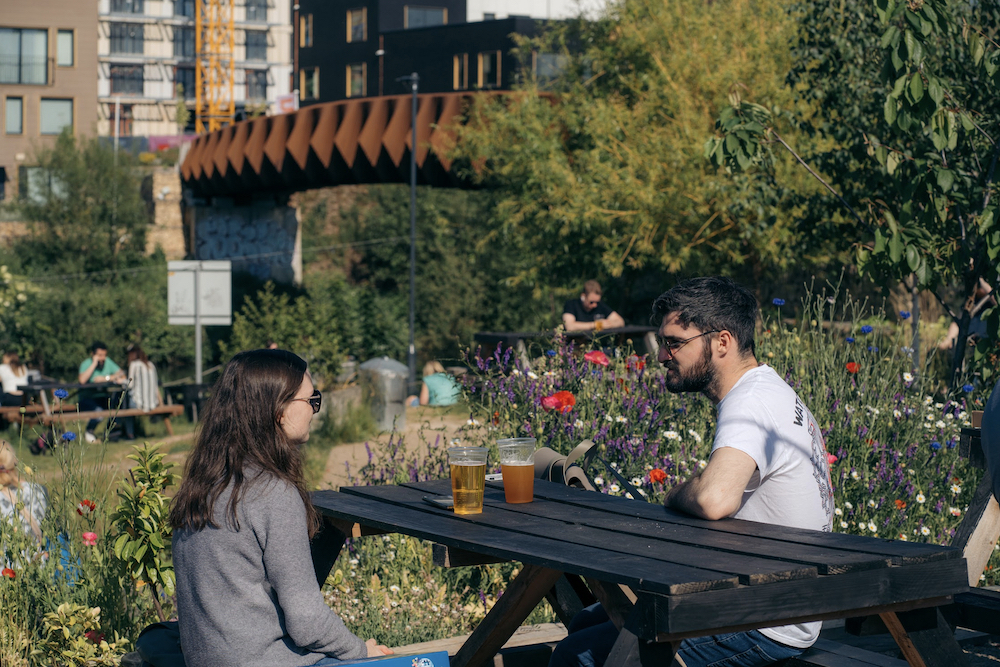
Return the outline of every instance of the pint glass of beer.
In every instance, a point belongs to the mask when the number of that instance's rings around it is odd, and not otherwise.
[[[477,514],[482,512],[487,458],[488,449],[483,447],[453,447],[448,449],[454,510],[455,514]]]
[[[501,468],[506,502],[511,504],[526,503],[531,502],[533,498],[534,458],[536,438],[512,438],[498,440],[498,446],[501,462]]]

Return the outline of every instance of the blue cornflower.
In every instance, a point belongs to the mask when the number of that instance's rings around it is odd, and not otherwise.
[[[68,397],[69,394],[67,390],[61,388],[57,389],[53,392],[55,396],[60,399],[64,399]]]
[[[76,434],[71,431],[66,432],[61,436],[64,441],[70,442],[76,439]]]
[[[899,315],[903,320],[907,320],[911,317],[911,313],[908,311],[901,311],[900,310]]]
[[[879,350],[879,348],[878,347],[868,346],[868,351],[877,353]]]
[[[867,334],[872,333],[873,329],[874,328],[870,325],[865,325],[861,327],[861,333],[863,334]]]
[[[962,388],[964,392],[969,393],[970,393],[974,390],[974,386],[970,384],[964,384]]]
[[[941,444],[937,441],[933,441],[930,445],[931,449],[936,451],[941,449]]]
[[[774,298],[772,302],[775,306],[781,307],[781,306],[785,305],[785,300],[780,298]]]
[[[848,336],[846,339],[846,342],[850,344],[855,342],[855,338],[853,337]]]
[[[557,355],[557,353],[554,349],[550,349],[546,351],[546,355],[550,357],[553,357]]]

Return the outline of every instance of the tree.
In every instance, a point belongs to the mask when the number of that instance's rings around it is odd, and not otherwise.
[[[864,240],[856,244],[858,265],[869,275],[884,280],[912,279],[914,287],[939,292],[941,287],[956,282],[965,301],[958,314],[938,296],[960,324],[952,370],[953,386],[964,360],[966,333],[975,307],[974,296],[980,277],[997,286],[997,259],[1000,254],[1000,221],[996,217],[995,174],[1000,142],[1000,46],[996,40],[1000,26],[1000,3],[993,1],[965,4],[928,0],[904,3],[893,0],[877,0],[872,8],[847,0],[834,20],[837,8],[819,3],[802,5],[798,60],[788,79],[816,105],[814,117],[801,122],[834,146],[817,156],[830,182],[829,189],[857,223]],[[705,154],[716,164],[734,173],[769,164],[772,145],[780,145],[809,167],[775,129],[783,119],[764,106],[733,97],[717,122],[717,134],[706,143]],[[997,341],[1000,308],[987,309],[990,336]],[[990,343],[981,340],[976,357],[980,359],[990,350]]]
[[[624,291],[634,294],[647,282],[660,282],[663,273],[718,272],[760,278],[787,270],[798,262],[823,265],[836,255],[840,237],[818,240],[796,225],[794,193],[813,187],[790,169],[790,160],[777,160],[775,177],[731,180],[706,168],[701,156],[701,138],[714,121],[715,111],[733,85],[741,81],[757,96],[775,105],[791,104],[792,93],[782,86],[794,24],[781,3],[772,1],[672,2],[634,0],[614,4],[596,21],[580,19],[549,27],[538,39],[520,41],[523,62],[554,53],[564,66],[553,82],[540,82],[527,73],[521,94],[494,101],[484,96],[469,109],[467,124],[460,130],[454,155],[473,178],[488,189],[489,201],[480,246],[501,247],[515,258],[506,282],[528,287],[540,301],[551,284],[562,299],[576,292],[584,279],[600,274],[624,281]]]

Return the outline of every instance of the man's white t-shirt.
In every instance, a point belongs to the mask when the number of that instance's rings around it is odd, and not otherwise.
[[[794,391],[772,368],[762,365],[745,373],[717,406],[717,427],[712,452],[724,447],[732,447],[749,455],[758,466],[745,490],[740,508],[733,516],[743,520],[831,532],[834,511],[833,496],[826,449],[820,429],[811,413]],[[796,648],[808,648],[819,636],[821,621],[761,629],[761,633],[774,640]]]

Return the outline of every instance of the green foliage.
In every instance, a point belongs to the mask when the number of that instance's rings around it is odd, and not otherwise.
[[[295,352],[307,361],[318,385],[322,387],[338,374],[344,354],[342,344],[343,336],[337,325],[337,320],[343,313],[334,308],[334,300],[327,298],[309,298],[306,294],[292,299],[287,293],[276,293],[274,283],[268,282],[255,298],[246,297],[242,309],[234,314],[232,332],[229,341],[220,341],[220,348],[224,362],[240,351],[265,347],[270,339],[281,348]]]
[[[175,578],[172,566],[163,554],[170,541],[169,502],[164,493],[174,482],[176,476],[169,472],[173,464],[164,464],[165,453],[159,453],[159,447],[144,443],[142,447],[134,446],[134,453],[126,457],[137,464],[129,471],[129,477],[120,484],[117,491],[119,502],[110,518],[113,528],[111,537],[114,541],[114,554],[121,562],[124,570],[133,581],[141,581],[147,583],[158,607],[158,586],[162,586],[167,595],[174,595]]]
[[[176,84],[175,89],[176,104],[175,105],[175,122],[181,134],[184,132],[190,120],[191,113],[187,106],[184,94],[184,89],[182,84]]]
[[[837,252],[838,243],[814,243],[808,231],[797,228],[795,203],[780,179],[732,181],[707,168],[701,157],[702,138],[714,121],[713,111],[739,81],[769,106],[790,104],[792,95],[782,85],[794,23],[778,1],[669,2],[641,0],[613,4],[597,21],[573,20],[550,27],[538,40],[522,41],[520,52],[526,62],[531,51],[561,54],[566,65],[544,94],[529,79],[522,94],[495,101],[485,97],[471,107],[468,124],[460,131],[455,155],[470,175],[489,188],[490,203],[479,237],[480,248],[503,247],[512,259],[506,281],[525,288],[537,304],[555,292],[561,299],[578,292],[582,280],[597,275],[620,278],[629,301],[646,305],[646,290],[661,288],[662,272],[760,275],[782,271],[800,261],[820,268]],[[782,160],[776,165],[779,175],[793,177],[807,193],[811,187]]]
[[[45,664],[79,667],[118,666],[121,655],[127,650],[129,642],[114,632],[113,640],[109,642],[102,631],[99,607],[89,608],[83,605],[63,603],[54,611],[45,614],[43,618],[44,636],[31,655]]]

